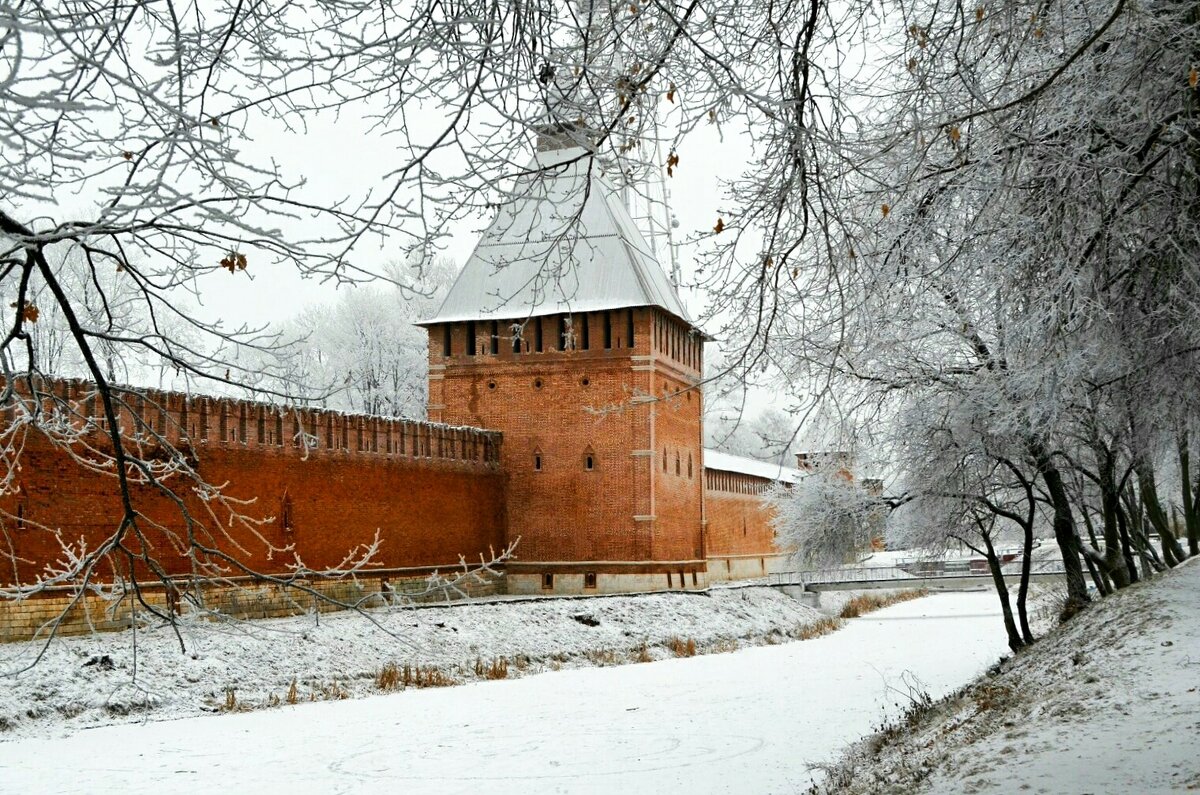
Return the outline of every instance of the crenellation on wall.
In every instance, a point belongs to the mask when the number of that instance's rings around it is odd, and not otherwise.
[[[266,403],[115,385],[111,388],[118,400],[115,413],[123,437],[148,442],[165,440],[173,446],[239,446],[245,448],[271,448],[305,456],[323,450],[347,453],[443,459],[496,467],[501,434],[493,430],[398,418],[394,419],[307,407],[284,407]],[[36,402],[41,420],[63,421],[79,432],[107,433],[108,424],[94,384],[85,380],[34,378],[34,396],[24,378],[14,383],[25,419],[31,418],[28,410]],[[0,418],[9,423],[15,421],[18,408],[10,404]],[[381,438],[402,440],[393,445],[380,443]],[[410,449],[401,443],[403,439],[416,440]]]

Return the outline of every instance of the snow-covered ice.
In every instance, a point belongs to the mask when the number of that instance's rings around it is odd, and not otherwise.
[[[917,683],[935,697],[961,686],[996,660],[1005,648],[995,597],[990,591],[934,595],[849,621],[843,630],[812,640],[743,649],[736,652],[613,667],[567,670],[522,678],[227,715],[103,727],[57,738],[28,737],[0,743],[0,779],[4,790],[24,793],[78,791],[141,793],[214,791],[234,786],[243,791],[332,792],[642,792],[674,789],[690,792],[796,792],[811,783],[807,765],[830,761],[846,743],[862,736],[905,701],[908,683]]]

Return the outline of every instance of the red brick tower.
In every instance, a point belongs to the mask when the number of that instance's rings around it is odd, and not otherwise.
[[[705,341],[612,186],[599,175],[600,165],[585,148],[562,143],[562,136],[542,135],[534,162],[477,246],[437,315],[425,323],[430,332],[429,419],[503,431],[500,462],[508,477],[507,526],[510,539],[520,538],[516,560],[508,566],[508,589],[514,593],[583,593],[706,587],[707,581],[703,527],[702,402],[698,385]]]

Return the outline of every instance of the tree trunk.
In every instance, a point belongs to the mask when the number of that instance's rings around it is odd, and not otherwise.
[[[1178,454],[1181,478],[1181,487],[1183,511],[1189,550],[1189,555],[1194,556],[1200,554],[1200,517],[1197,513],[1197,507],[1190,474],[1190,454],[1188,434],[1186,430],[1179,435],[1178,448]]]
[[[1135,466],[1141,495],[1147,518],[1159,534],[1164,560],[1168,566],[1175,566],[1185,558],[1183,551],[1170,526],[1170,522],[1157,494],[1156,481],[1153,467],[1143,457]]]
[[[1017,598],[1017,607],[1021,633],[1023,639],[1026,644],[1031,644],[1035,641],[1028,622],[1027,605],[1027,598],[1032,562],[1031,558],[1033,545],[1033,523],[1031,521],[1024,524],[1023,555],[1020,579]]]
[[[1009,595],[999,560],[989,535],[984,533],[982,537],[985,545],[985,556],[996,587],[1002,608],[1004,623],[1010,649],[1015,652],[1021,649],[1025,644],[1017,629],[1009,599]]]
[[[1132,560],[1127,551],[1127,539],[1122,539],[1117,516],[1119,501],[1115,479],[1115,466],[1112,454],[1109,450],[1098,450],[1099,468],[1099,483],[1101,494],[1101,506],[1103,526],[1105,567],[1117,590],[1131,584]],[[1126,553],[1126,561],[1121,560],[1123,549]]]
[[[1154,573],[1163,571],[1166,567],[1160,558],[1158,553],[1150,543],[1145,527],[1145,520],[1141,505],[1138,501],[1135,493],[1130,488],[1123,497],[1125,504],[1125,514],[1130,532],[1131,541],[1142,565],[1141,575],[1142,579],[1148,579]]]
[[[1053,512],[1053,525],[1055,536],[1063,559],[1069,606],[1077,609],[1090,601],[1080,559],[1079,543],[1067,493],[1060,473],[1040,440],[1032,439],[1029,443],[1029,449],[1050,495]]]
[[[1118,530],[1120,535],[1121,549],[1128,575],[1129,582],[1134,583],[1140,581],[1137,569],[1137,562],[1133,554],[1126,517],[1118,499],[1115,507]]]
[[[1087,530],[1091,545],[1082,547],[1085,562],[1100,595],[1105,596],[1110,595],[1114,589],[1106,570],[1107,563],[1104,557],[1100,552],[1093,525],[1086,506],[1080,505],[1080,514]]]

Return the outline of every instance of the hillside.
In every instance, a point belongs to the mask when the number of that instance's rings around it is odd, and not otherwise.
[[[913,705],[907,719],[854,746],[831,772],[828,783],[814,791],[852,795],[883,793],[933,793],[937,795],[1003,792],[1066,793],[1177,793],[1200,788],[1200,566],[1193,562],[1103,600],[1051,633],[1032,648],[1002,662],[974,684],[940,702]]]

